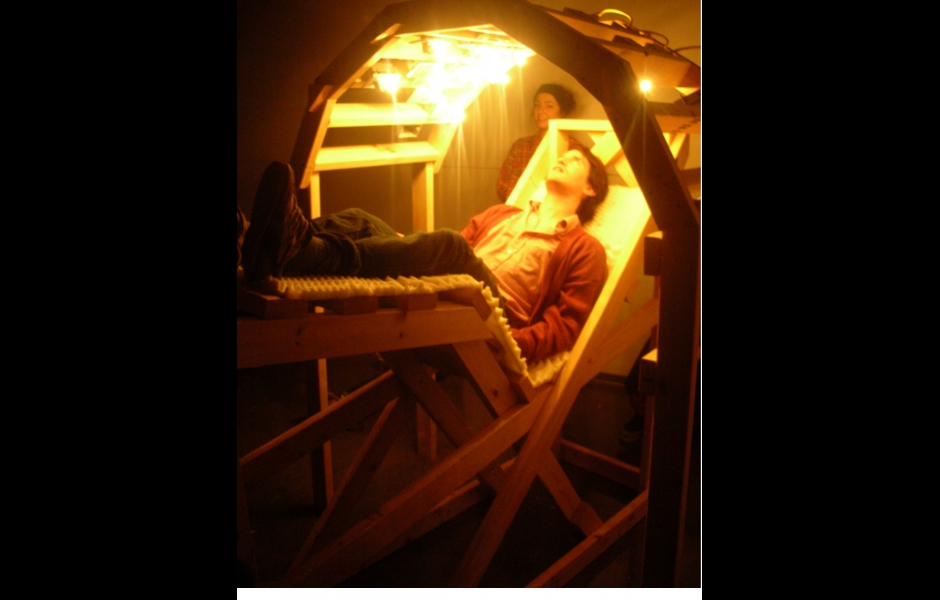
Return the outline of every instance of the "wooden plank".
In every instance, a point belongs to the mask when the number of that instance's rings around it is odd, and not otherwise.
[[[542,395],[529,405],[521,405],[510,410],[504,417],[490,425],[407,488],[404,492],[381,507],[373,517],[366,520],[351,535],[343,537],[289,573],[282,583],[287,586],[328,587],[344,580],[361,569],[376,554],[393,542],[459,487],[493,461],[529,431],[546,398]]]
[[[563,439],[560,444],[560,459],[608,479],[635,489],[640,489],[639,467],[628,464],[602,454],[591,449]]]
[[[520,400],[507,377],[486,342],[478,340],[467,342],[459,342],[452,345],[459,359],[470,376],[469,382],[481,397],[490,414],[495,418],[504,413],[513,406],[518,404]]]
[[[341,146],[322,148],[316,157],[315,170],[319,172],[331,170],[429,162],[435,162],[440,155],[433,146],[427,142],[403,142],[401,143],[349,146]]]
[[[644,395],[651,395],[655,394],[656,369],[658,357],[658,349],[655,348],[641,358],[639,373],[639,392]]]
[[[442,302],[433,310],[407,312],[396,309],[380,309],[376,313],[361,315],[310,314],[301,319],[260,320],[252,318],[237,318],[237,368],[244,368],[316,359],[436,345],[476,339],[489,339],[492,335],[473,307]]]
[[[412,223],[413,231],[422,231],[429,232],[434,231],[435,222],[434,213],[434,162],[412,165]]]
[[[330,539],[335,524],[340,523],[351,514],[400,431],[404,429],[416,406],[411,395],[405,395],[388,403],[354,458],[341,484],[309,535],[292,566],[296,567],[313,551],[326,545],[326,540]]]
[[[590,136],[594,144],[590,151],[607,166],[622,156],[622,150],[614,132],[610,131],[602,134],[591,134]]]
[[[698,345],[699,319],[699,255],[700,244],[698,227],[663,229],[663,252],[661,286],[661,311],[659,331],[649,490],[649,504],[643,580],[647,587],[674,587],[683,544],[692,431],[694,418],[696,353]]]
[[[588,537],[539,576],[526,586],[535,588],[544,587],[561,587],[626,533],[646,516],[648,503],[647,492],[644,491]]]
[[[374,313],[379,309],[380,299],[376,296],[356,296],[355,297],[328,299],[314,300],[308,301],[310,305],[318,306],[337,314],[344,315],[353,315]]]
[[[690,145],[689,136],[687,133],[675,133],[673,134],[667,134],[669,141],[669,146],[676,162],[680,169],[684,168],[688,158]]]
[[[419,456],[426,457],[432,462],[437,461],[437,425],[427,414],[420,405],[416,407],[416,450]]]
[[[603,338],[603,342],[592,353],[595,360],[579,369],[576,386],[581,387],[596,376],[609,362],[635,344],[646,338],[657,325],[659,317],[659,302],[657,298],[651,298],[642,307],[620,322]]]
[[[478,314],[481,320],[486,321],[492,312],[492,310],[483,296],[482,291],[476,288],[468,287],[440,292],[440,299],[454,302],[460,304],[474,307]]]
[[[644,241],[644,274],[651,276],[659,276],[662,271],[662,244],[663,236],[661,230],[647,235]]]
[[[423,310],[433,310],[437,307],[438,294],[434,292],[418,293],[379,297],[379,304],[385,308],[396,308],[408,311]]]
[[[581,499],[555,457],[550,451],[544,455],[537,472],[540,479],[552,495],[559,507],[571,523],[580,529],[584,535],[589,536],[602,525],[602,522],[592,507]]]
[[[308,314],[307,301],[282,298],[278,296],[262,293],[246,288],[237,288],[237,310],[265,319],[303,318]]]
[[[246,483],[254,483],[301,458],[323,444],[339,431],[358,423],[367,416],[382,408],[385,404],[403,394],[404,390],[391,372],[387,372],[316,414],[271,440],[240,459]]]
[[[305,112],[292,155],[290,163],[295,175],[298,186],[302,189],[308,187],[314,168],[315,160],[324,140],[331,113],[335,105],[335,97],[324,99],[315,110]],[[322,90],[325,94],[328,90]],[[313,217],[312,212],[309,216]]]
[[[320,174],[315,171],[311,171],[309,180],[308,191],[310,210],[309,218],[314,219],[320,217],[322,209],[321,206],[320,183]]]
[[[439,173],[448,151],[450,145],[460,125],[459,123],[450,123],[446,124],[437,124],[432,127],[429,135],[428,142],[438,151],[439,155],[434,164],[434,174]]]
[[[327,441],[314,447],[310,455],[313,492],[313,509],[321,513],[327,506],[334,492],[333,479],[331,443]],[[308,415],[314,415],[329,408],[329,395],[327,383],[327,367],[325,358],[305,363],[306,394],[308,409]]]
[[[451,400],[427,371],[424,366],[418,363],[408,351],[383,353],[383,355],[399,379],[416,397],[431,419],[436,423],[447,438],[458,448],[473,439],[475,433],[468,425]],[[498,489],[505,477],[498,464],[493,463],[484,467],[479,474],[481,480],[494,491]]]
[[[440,120],[432,121],[425,109],[418,105],[405,102],[376,104],[358,103],[337,103],[331,114],[329,126],[332,128],[374,126],[424,125],[430,123],[446,123],[450,121]]]

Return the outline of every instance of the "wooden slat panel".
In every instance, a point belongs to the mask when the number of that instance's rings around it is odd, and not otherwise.
[[[434,310],[406,312],[395,309],[383,309],[371,314],[346,316],[329,314],[308,315],[301,319],[282,319],[266,321],[250,318],[237,318],[237,368],[244,368],[358,354],[445,344],[460,341],[491,338],[492,334],[478,315],[475,308],[443,302]]]
[[[430,144],[426,142],[411,142],[374,145],[344,146],[321,148],[316,158],[315,170],[320,171],[390,165],[437,161],[439,155],[436,149]]]
[[[431,121],[427,112],[419,105],[403,102],[399,103],[378,104],[356,103],[338,103],[334,106],[329,123],[330,128],[345,127],[415,125],[422,125],[428,123],[444,123],[449,122],[444,120]]]

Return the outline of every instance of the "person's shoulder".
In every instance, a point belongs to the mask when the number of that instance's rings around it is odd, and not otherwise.
[[[571,248],[581,251],[585,251],[593,253],[598,253],[602,255],[606,254],[603,245],[599,240],[589,233],[581,226],[569,236]]]

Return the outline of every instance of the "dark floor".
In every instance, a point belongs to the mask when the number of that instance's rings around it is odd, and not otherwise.
[[[260,585],[270,584],[283,577],[318,517],[312,508],[313,495],[309,459],[304,459],[266,480],[262,486],[246,489]],[[543,485],[536,479],[480,584],[484,587],[523,587],[582,540],[583,536],[567,521]],[[484,503],[469,510],[340,584],[344,587],[445,587],[489,506]],[[238,408],[237,419],[238,450],[240,457],[306,417],[305,364],[292,364],[237,371]],[[623,425],[635,414],[621,380],[591,382],[581,392],[564,427],[563,437],[634,465],[639,461],[639,444],[623,446],[617,441]],[[382,503],[414,480],[430,466],[430,460],[418,456],[415,449],[416,432],[413,428],[402,431],[363,498],[357,520],[376,510]],[[642,549],[642,522],[572,580],[566,587],[637,587],[639,579],[637,551]],[[681,558],[677,587],[701,587],[700,457],[698,427],[693,443],[684,549]],[[579,495],[592,505],[602,519],[608,519],[635,496],[635,491],[561,462]],[[329,360],[329,389],[337,396],[372,378],[382,368],[377,357],[365,356]],[[468,384],[457,377],[446,377],[441,383],[473,427],[481,428],[490,419]],[[339,482],[376,416],[335,438],[332,445],[335,482]],[[454,449],[442,435],[438,435],[439,459]]]

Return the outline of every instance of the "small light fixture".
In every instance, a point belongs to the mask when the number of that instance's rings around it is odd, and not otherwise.
[[[643,93],[645,93],[649,92],[652,88],[652,83],[647,79],[642,79],[640,82],[640,88]]]

